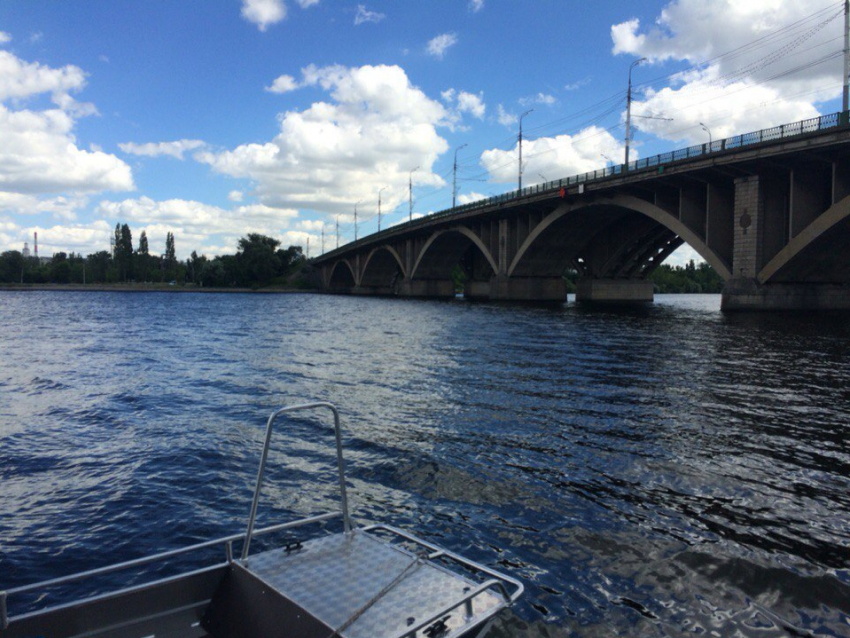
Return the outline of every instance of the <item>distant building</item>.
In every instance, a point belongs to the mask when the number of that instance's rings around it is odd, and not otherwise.
[[[22,254],[25,259],[30,257],[30,250],[27,242],[25,242],[23,250],[22,249]]]

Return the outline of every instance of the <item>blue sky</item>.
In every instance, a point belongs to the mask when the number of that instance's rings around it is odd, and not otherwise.
[[[460,146],[458,197],[463,202],[516,188],[516,116],[534,108],[524,120],[524,184],[554,179],[622,161],[624,96],[629,65],[643,56],[649,59],[634,70],[636,114],[632,158],[706,141],[705,123],[716,138],[838,110],[841,85],[841,3],[821,0],[690,0],[580,3],[479,0],[341,2],[336,0],[175,0],[61,2],[4,0],[0,5],[0,250],[19,249],[38,231],[42,256],[60,250],[88,253],[107,248],[115,222],[129,222],[135,237],[146,229],[154,251],[164,250],[165,232],[173,231],[181,258],[193,250],[211,255],[234,251],[238,237],[252,230],[320,250],[322,225],[327,249],[334,247],[337,218],[343,243],[353,238],[352,210],[358,205],[361,235],[375,231],[379,190],[385,226],[407,219],[409,173],[414,167],[414,212],[419,216],[451,206],[453,150]],[[696,255],[685,246],[670,259],[678,263]]]

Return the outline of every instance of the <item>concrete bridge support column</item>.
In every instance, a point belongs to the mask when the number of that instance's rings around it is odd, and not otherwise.
[[[576,297],[576,302],[610,303],[614,304],[637,303],[648,303],[654,300],[654,287],[652,281],[632,279],[594,279],[588,278],[579,280],[577,284]]]
[[[500,275],[492,277],[489,283],[489,296],[490,300],[509,301],[550,302],[565,303],[567,295],[565,281],[560,277],[509,277]]]
[[[404,278],[399,285],[398,296],[411,297],[434,298],[455,298],[454,282],[452,280],[418,279]]]

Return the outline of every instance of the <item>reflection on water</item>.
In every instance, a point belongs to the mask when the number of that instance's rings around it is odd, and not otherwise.
[[[400,525],[525,580],[528,594],[516,609],[500,618],[494,633],[500,636],[718,635],[771,636],[850,633],[850,323],[847,315],[722,315],[715,296],[661,296],[653,307],[630,310],[525,307],[450,302],[311,296],[78,293],[0,293],[0,587],[9,587],[238,531],[244,526],[265,418],[278,405],[300,399],[334,400],[343,411],[355,516]],[[275,443],[260,517],[267,521],[334,508],[332,438],[303,419],[288,423]]]

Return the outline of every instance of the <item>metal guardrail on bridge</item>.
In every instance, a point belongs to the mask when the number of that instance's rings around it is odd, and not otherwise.
[[[624,164],[599,169],[561,179],[543,183],[468,203],[428,215],[415,220],[395,225],[324,254],[330,255],[338,251],[343,252],[386,235],[428,224],[434,220],[541,193],[558,191],[562,188],[589,183],[627,174],[640,173],[685,160],[737,150],[747,146],[799,136],[848,125],[850,117],[850,112],[837,112],[788,124],[781,125],[664,153],[629,162],[627,172]]]

